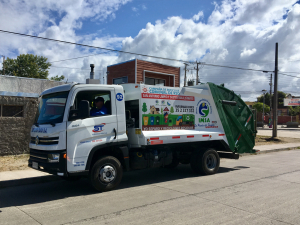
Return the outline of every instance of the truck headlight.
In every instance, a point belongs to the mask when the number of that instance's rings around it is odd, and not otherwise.
[[[48,162],[59,162],[59,160],[60,154],[48,154]]]

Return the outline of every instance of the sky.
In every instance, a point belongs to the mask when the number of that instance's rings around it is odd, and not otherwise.
[[[4,30],[90,45],[168,58],[184,60],[191,62],[188,68],[187,79],[195,79],[196,75],[195,66],[192,62],[198,61],[203,63],[199,69],[200,82],[212,82],[218,84],[224,83],[226,87],[241,95],[244,100],[254,100],[261,94],[263,89],[270,90],[270,73],[224,68],[206,65],[210,64],[260,70],[274,71],[275,65],[275,42],[279,44],[279,90],[300,97],[300,1],[294,0],[226,0],[222,1],[196,0],[68,0],[61,1],[53,0],[36,1],[32,0],[0,0],[0,30]],[[0,54],[10,58],[15,58],[20,54],[33,54],[47,57],[51,63],[50,76],[64,75],[69,82],[76,82],[85,83],[85,79],[89,78],[90,64],[95,64],[95,77],[105,81],[106,71],[107,66],[136,58],[174,66],[181,67],[181,79],[183,83],[184,63],[105,51],[103,50],[40,40],[0,32]]]

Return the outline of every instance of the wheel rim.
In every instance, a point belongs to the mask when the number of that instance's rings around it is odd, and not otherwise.
[[[116,170],[114,166],[109,164],[107,164],[105,165],[100,168],[99,175],[99,180],[104,183],[109,183],[115,180],[117,174]]]
[[[215,155],[213,154],[209,154],[206,159],[206,165],[209,170],[211,170],[215,169],[217,163],[217,159]]]

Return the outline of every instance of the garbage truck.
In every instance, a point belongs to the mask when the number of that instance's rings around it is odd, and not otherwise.
[[[93,187],[98,191],[108,191],[117,187],[121,181],[123,172],[151,168],[174,168],[180,164],[189,164],[196,174],[211,175],[217,173],[220,163],[220,157],[238,159],[240,153],[253,153],[256,132],[254,114],[239,96],[222,85],[217,85],[209,83],[188,87],[172,87],[137,84],[107,85],[71,83],[48,89],[41,93],[36,118],[31,130],[29,167],[60,176],[67,180],[76,180],[83,176],[88,177]],[[101,97],[105,113],[91,116],[91,112],[96,106],[95,100]]]

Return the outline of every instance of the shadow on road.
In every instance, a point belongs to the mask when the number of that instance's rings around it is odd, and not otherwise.
[[[81,180],[72,182],[62,180],[44,183],[27,185],[20,186],[0,189],[0,209],[5,207],[18,206],[40,203],[62,199],[72,197],[85,196],[99,193],[94,191],[87,178],[82,178]],[[124,173],[122,181],[118,188],[119,189],[123,189],[146,185],[157,184],[157,183],[170,181],[188,178],[197,177],[201,178],[201,176],[196,175],[192,170],[189,165],[180,165],[175,169],[167,169],[163,168],[153,169],[149,169]],[[218,173],[226,173],[241,169],[247,168],[249,167],[237,168],[239,167],[231,168],[220,167]]]

